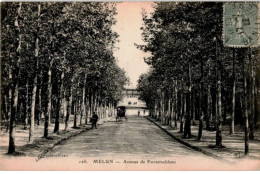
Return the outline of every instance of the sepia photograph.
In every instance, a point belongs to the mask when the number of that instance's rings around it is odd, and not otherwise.
[[[20,1],[10,2],[0,2],[0,46],[1,83],[0,104],[0,171],[260,171],[260,166],[260,3],[255,1],[240,2],[204,1],[94,1]]]

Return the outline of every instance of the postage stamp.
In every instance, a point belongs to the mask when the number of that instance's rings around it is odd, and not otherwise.
[[[232,47],[254,47],[259,45],[259,5],[257,2],[253,3],[243,3],[245,2],[235,3],[229,2],[224,4],[223,25],[223,39],[224,45]]]

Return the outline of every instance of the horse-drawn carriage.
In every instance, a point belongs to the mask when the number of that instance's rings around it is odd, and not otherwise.
[[[115,109],[117,109],[117,113],[116,120],[117,121],[122,119],[122,116],[123,118],[124,116],[127,121],[127,118],[125,114],[126,113],[126,109],[125,106],[120,106]]]

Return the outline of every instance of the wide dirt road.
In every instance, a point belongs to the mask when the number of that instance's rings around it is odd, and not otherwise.
[[[130,159],[134,157],[137,157],[145,159],[158,158],[168,158],[175,159],[191,157],[196,157],[197,160],[199,156],[200,157],[205,160],[212,158],[205,156],[205,155],[188,148],[185,146],[177,142],[152,123],[143,117],[132,116],[128,116],[128,120],[123,119],[119,122],[116,122],[114,118],[102,125],[98,126],[98,129],[90,130],[85,132],[62,143],[61,145],[57,146],[51,151],[47,153],[45,157],[52,156],[56,156],[65,155],[69,157],[78,157],[103,158],[112,157],[119,158],[121,157]]]

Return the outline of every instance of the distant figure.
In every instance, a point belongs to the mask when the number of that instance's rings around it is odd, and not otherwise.
[[[140,111],[138,109],[138,118],[140,115]]]
[[[143,110],[143,114],[145,115],[145,110]]]
[[[97,116],[96,112],[93,112],[93,114],[91,118],[92,128],[93,130],[94,126],[97,130],[97,128],[98,114]]]

